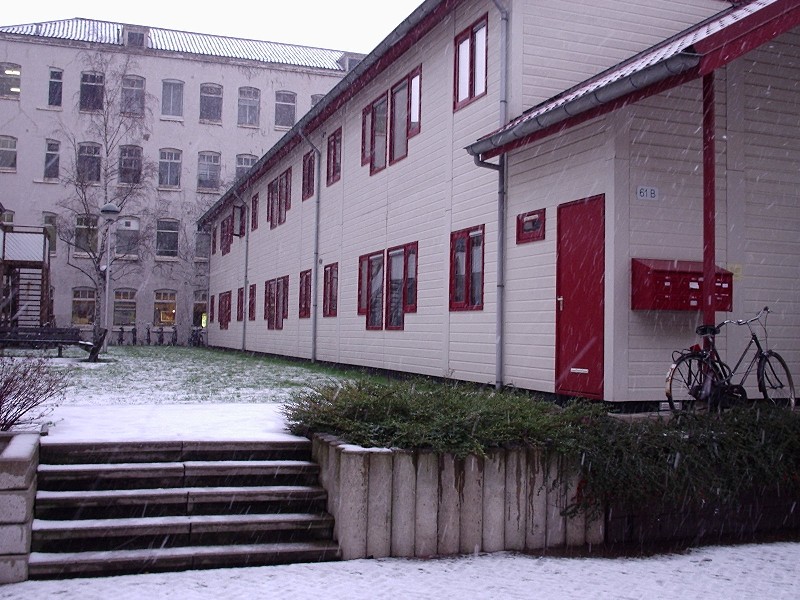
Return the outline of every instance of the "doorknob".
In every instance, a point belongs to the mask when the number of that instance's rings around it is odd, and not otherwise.
[[[562,311],[563,311],[563,303],[564,299],[563,296],[558,296],[557,299],[557,301],[559,305],[559,310]]]

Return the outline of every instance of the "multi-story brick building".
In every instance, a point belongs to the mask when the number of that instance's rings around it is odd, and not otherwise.
[[[196,230],[196,220],[215,200],[357,63],[361,54],[75,18],[67,20],[0,27],[0,202],[4,208],[3,222],[23,226],[46,226],[50,237],[51,289],[55,324],[88,327],[113,319],[112,344],[123,326],[127,344],[134,324],[141,340],[147,327],[165,329],[168,341],[173,327],[181,344],[206,310],[208,235]],[[111,285],[105,294],[106,247],[111,248]],[[107,220],[99,210],[110,202],[120,211]],[[109,297],[109,312],[102,308],[105,296]]]

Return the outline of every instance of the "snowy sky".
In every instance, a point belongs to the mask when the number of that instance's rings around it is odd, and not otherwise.
[[[203,33],[207,33],[296,44],[366,53],[370,51],[420,4],[423,0],[395,0],[388,2],[369,0],[296,0],[285,2],[270,0],[265,2],[224,5],[227,11],[212,3],[201,3],[178,0],[169,3],[152,0],[138,0],[134,2],[116,2],[89,0],[80,3],[64,2],[60,0],[39,0],[35,2],[4,2],[0,25],[10,25],[80,17]],[[248,15],[243,15],[232,8],[248,5]]]

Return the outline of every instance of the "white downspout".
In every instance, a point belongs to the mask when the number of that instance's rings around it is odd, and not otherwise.
[[[321,162],[321,152],[309,139],[301,129],[300,135],[311,148],[314,153],[315,162],[314,181],[315,200],[314,203],[315,209],[312,276],[312,286],[311,295],[312,305],[311,310],[311,362],[316,363],[318,327],[318,281],[320,222]]]

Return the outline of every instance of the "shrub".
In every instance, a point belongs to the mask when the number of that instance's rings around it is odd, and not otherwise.
[[[366,381],[334,383],[297,391],[283,409],[291,431],[296,434],[331,433],[352,444],[449,452],[461,457],[471,453],[483,456],[491,447],[524,447],[542,450],[545,468],[551,457],[564,458],[562,476],[579,476],[578,494],[570,500],[569,512],[592,511],[603,505],[662,506],[736,505],[745,494],[800,497],[800,413],[765,405],[758,408],[743,407],[718,415],[687,415],[674,419],[621,419],[608,414],[603,403],[573,402],[564,407],[523,393],[480,390],[471,385],[441,384],[420,380],[389,383]]]
[[[23,358],[0,357],[0,431],[8,431],[13,427],[31,423],[49,414],[55,406],[54,401],[63,397],[67,384],[67,373],[63,370],[52,368],[45,357],[28,356]]]

